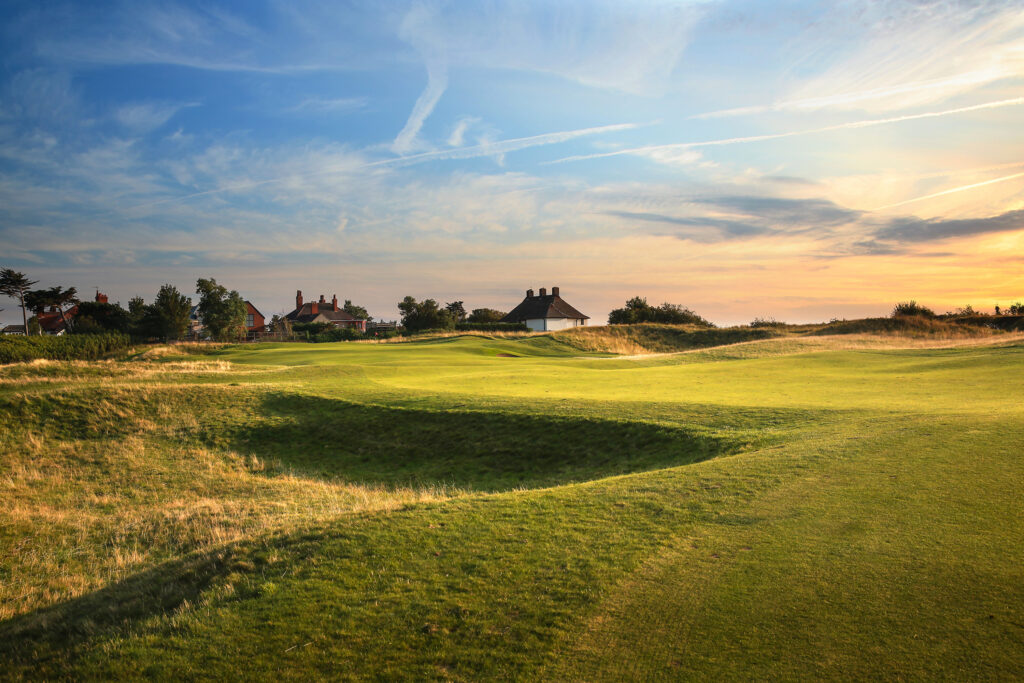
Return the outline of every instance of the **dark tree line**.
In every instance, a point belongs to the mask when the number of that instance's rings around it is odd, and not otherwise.
[[[646,298],[637,296],[627,301],[624,307],[610,311],[608,323],[610,324],[660,323],[665,324],[690,324],[708,327],[715,327],[712,323],[693,311],[680,305],[667,303],[656,306],[649,305]]]
[[[132,297],[126,310],[118,303],[79,300],[76,288],[53,287],[48,289],[30,289],[37,283],[22,273],[4,267],[0,272],[0,294],[16,299],[22,309],[26,334],[41,334],[37,316],[48,309],[59,312],[65,328],[70,334],[93,334],[117,332],[145,339],[177,340],[186,337],[189,329],[192,300],[171,284],[162,285],[150,305],[140,296]],[[196,291],[199,296],[197,313],[211,339],[227,341],[246,335],[247,306],[237,290],[229,290],[212,279],[199,278],[196,283]],[[76,314],[70,318],[65,314],[73,304],[77,307]],[[28,317],[29,310],[37,315]]]

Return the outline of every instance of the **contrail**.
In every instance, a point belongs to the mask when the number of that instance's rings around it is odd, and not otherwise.
[[[971,184],[949,189],[939,192],[910,199],[900,202],[872,209],[872,211],[879,211],[897,207],[912,203],[976,188],[1024,177],[1024,172],[1019,173],[985,181]]]
[[[375,167],[411,165],[436,160],[461,159],[507,153],[537,146],[560,143],[579,137],[623,130],[635,129],[641,125],[636,123],[624,123],[574,130],[557,132],[480,144],[451,149],[428,152],[365,163],[345,168],[336,167],[328,170],[297,174],[223,187],[165,199],[129,207],[130,211],[227,192],[246,190],[296,179],[304,179],[336,174],[352,172]]]
[[[863,101],[953,86],[977,85],[990,82],[1009,75],[1006,70],[990,68],[964,73],[946,79],[908,83],[887,87],[820,97],[780,102],[769,105],[758,105],[708,112],[691,116],[692,119],[704,119],[755,114],[770,111],[799,110],[813,110],[838,105],[847,105]]]
[[[675,150],[700,147],[728,145],[792,137],[839,130],[861,128],[918,119],[933,118],[974,111],[1024,104],[1024,97],[1020,97],[936,112],[931,112],[879,119],[872,119],[798,131],[706,141],[647,146],[588,155],[571,156],[544,163],[552,164],[655,151]]]

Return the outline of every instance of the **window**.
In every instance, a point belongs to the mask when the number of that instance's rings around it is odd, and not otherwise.
[[[246,319],[246,326],[250,328],[254,326],[254,315],[252,314],[247,314]]]

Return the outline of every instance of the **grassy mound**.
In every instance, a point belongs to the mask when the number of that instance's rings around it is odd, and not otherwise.
[[[715,328],[687,325],[668,325],[645,323],[640,324],[603,326],[599,327],[582,327],[556,332],[551,336],[582,351],[623,354],[668,353],[774,338],[785,334],[777,328],[753,328],[747,327]]]
[[[899,316],[884,318],[873,318],[845,321],[837,321],[829,323],[812,332],[815,335],[852,334],[872,334],[910,337],[915,338],[941,338],[955,339],[991,336],[999,331],[991,328],[965,322],[920,316]]]

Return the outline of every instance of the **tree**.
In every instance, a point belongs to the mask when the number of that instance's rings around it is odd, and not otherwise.
[[[656,307],[649,305],[645,298],[637,296],[628,300],[623,308],[612,310],[609,315],[609,324],[661,323],[666,324],[690,324],[710,327],[714,327],[710,322],[690,309],[676,304],[664,303]]]
[[[346,312],[359,320],[364,320],[368,322],[372,321],[374,319],[368,313],[367,308],[353,304],[351,300],[345,299],[342,309]]]
[[[65,328],[70,330],[70,325],[65,315],[65,307],[69,305],[78,304],[77,292],[75,287],[64,289],[59,286],[50,288],[30,291],[25,293],[24,299],[28,307],[38,314],[48,307],[56,308],[60,315]]]
[[[492,323],[501,321],[505,317],[506,313],[498,310],[487,308],[480,308],[472,310],[467,319],[467,322],[474,323]]]
[[[245,302],[236,290],[228,291],[224,286],[217,284],[215,279],[200,279],[196,282],[196,290],[200,297],[198,305],[198,314],[213,340],[224,341],[244,335],[246,330],[246,320],[247,308]]]
[[[293,328],[291,320],[278,314],[274,314],[270,322],[271,333],[275,336],[281,339],[291,339],[293,332]]]
[[[454,318],[456,323],[465,321],[467,314],[462,301],[456,301],[445,304],[445,310],[448,311]]]
[[[117,304],[86,301],[79,303],[74,325],[74,333],[115,332],[129,333],[130,328],[130,321],[129,312]]]
[[[160,289],[152,306],[148,307],[146,318],[151,320],[152,326],[165,341],[182,338],[187,331],[191,306],[191,299],[178,292],[173,285],[165,284]]]
[[[37,281],[29,280],[24,273],[18,272],[8,268],[0,269],[0,293],[11,298],[17,299],[22,310],[23,316],[23,322],[27,336],[28,330],[28,325],[25,301],[25,295],[29,290]]]
[[[891,314],[891,317],[918,316],[934,318],[935,314],[933,310],[919,304],[914,300],[902,302],[896,304]]]
[[[455,320],[451,313],[445,309],[441,309],[435,300],[428,299],[418,303],[412,296],[407,296],[398,304],[398,308],[402,314],[402,326],[407,330],[413,332],[428,329],[454,329]]]
[[[129,331],[133,336],[145,338],[153,337],[159,335],[159,331],[156,326],[156,315],[151,311],[151,307],[146,305],[144,299],[138,295],[129,299],[128,310],[128,319]]]

